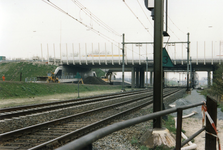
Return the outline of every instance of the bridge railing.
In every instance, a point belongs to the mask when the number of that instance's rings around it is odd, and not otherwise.
[[[177,112],[177,118],[176,141],[176,145],[175,150],[179,150],[186,144],[193,139],[202,132],[206,130],[209,133],[215,134],[215,132],[207,118],[206,119],[206,126],[204,126],[190,137],[186,140],[183,142],[181,142],[182,119],[183,110],[203,105],[206,103],[204,102],[200,102],[200,103],[177,107],[178,108],[173,108],[157,112],[143,116],[120,122],[113,124],[95,131],[82,137],[71,142],[57,149],[58,150],[63,150],[67,149],[74,150],[79,150],[84,148],[90,145],[91,147],[93,142],[110,134],[117,131],[131,126],[140,123],[147,121],[169,114],[176,112]],[[207,107],[207,111],[210,115],[216,125],[217,115],[217,102],[213,99],[209,97],[207,97],[207,103],[206,101]],[[210,150],[208,149],[216,150],[216,137],[213,136],[206,133],[205,140],[205,150]]]

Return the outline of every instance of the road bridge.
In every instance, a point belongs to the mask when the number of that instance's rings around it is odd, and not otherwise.
[[[47,50],[48,62],[53,63],[57,63],[61,65],[62,70],[62,74],[77,74],[73,70],[80,70],[80,72],[87,70],[84,74],[87,75],[89,73],[89,69],[96,68],[108,69],[112,72],[118,72],[122,71],[122,55],[121,53],[122,49],[120,45],[116,46],[111,43],[111,45],[105,44],[81,44],[70,44],[60,44],[58,49],[56,45],[54,48],[54,58],[49,59],[50,53],[49,55],[48,44],[47,45]],[[136,44],[126,44],[124,54],[125,72],[132,72],[132,77],[136,79],[131,82],[136,84],[140,87],[144,87],[144,73],[146,69],[146,58],[148,58],[148,71],[151,72],[153,71],[153,42],[139,42]],[[214,42],[190,42],[190,49],[189,56],[192,56],[191,64],[192,72],[201,71],[207,71],[210,76],[210,71],[215,71],[218,64],[220,64],[223,62],[222,57],[223,41],[218,42]],[[163,43],[174,65],[174,68],[164,68],[164,72],[185,72],[187,69],[187,47],[188,42],[177,42]],[[59,55],[60,53],[59,59],[55,59],[58,55],[55,57],[56,54],[55,49],[60,50]],[[65,49],[67,53],[63,53]],[[41,51],[45,49],[43,48]],[[137,83],[139,79],[139,83]],[[142,83],[142,85],[139,84]]]
[[[62,74],[76,74],[72,71],[74,70],[78,70],[79,72],[83,72],[87,73],[91,70],[89,69],[97,68],[106,69],[111,72],[121,72],[122,70],[122,56],[116,57],[112,57],[110,54],[107,58],[103,55],[105,57],[91,57],[75,58],[77,59],[71,58],[63,58],[60,62]],[[140,59],[128,59],[127,56],[124,60],[125,64],[125,72],[131,72],[132,76],[132,86],[140,87],[144,87],[145,82],[146,60]],[[214,58],[216,59],[197,59],[195,60],[193,59],[189,62],[191,62],[192,72],[192,76],[193,78],[193,74],[197,71],[207,71],[209,76],[208,75],[209,82],[207,83],[210,83],[210,72],[216,70],[217,65],[221,64],[223,61],[222,59],[218,59]],[[164,68],[164,72],[186,72],[187,70],[187,60],[185,59],[172,59],[172,60],[174,67],[170,68]],[[153,65],[153,60],[149,58],[148,63],[148,71],[150,72],[150,76],[152,79]],[[55,60],[49,60],[52,64]]]

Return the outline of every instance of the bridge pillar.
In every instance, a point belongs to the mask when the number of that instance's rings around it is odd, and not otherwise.
[[[139,88],[139,68],[136,68],[136,88]]]
[[[146,87],[145,86],[145,72],[143,68],[141,68],[140,71],[140,88]]]
[[[151,70],[150,75],[150,86],[154,85],[153,84],[153,72]]]
[[[132,71],[131,80],[131,87],[132,89],[135,88],[135,67],[132,67]]]
[[[210,88],[211,84],[211,73],[212,72],[208,71],[208,88]]]

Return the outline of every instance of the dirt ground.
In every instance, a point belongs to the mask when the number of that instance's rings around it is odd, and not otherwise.
[[[186,132],[186,136],[189,137],[199,130],[200,129],[202,128],[202,120],[198,118],[185,118],[187,119],[183,119],[183,127],[182,127]],[[201,134],[196,137],[194,143],[197,144],[197,150],[204,150],[205,148],[205,132],[202,132]],[[217,127],[219,136],[221,143],[221,148],[223,148],[223,120],[217,120]]]

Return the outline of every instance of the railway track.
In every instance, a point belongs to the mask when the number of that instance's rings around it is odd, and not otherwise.
[[[15,117],[24,116],[36,113],[40,113],[42,112],[54,110],[58,109],[65,108],[73,106],[76,106],[84,104],[98,102],[105,101],[110,99],[119,98],[123,97],[124,98],[128,96],[138,94],[142,94],[146,92],[146,90],[137,90],[139,91],[121,93],[104,95],[91,97],[84,98],[78,99],[74,99],[62,101],[47,103],[39,104],[24,106],[8,108],[0,109],[0,120],[9,119]]]
[[[125,100],[104,106],[99,107],[92,110],[85,111],[80,113],[54,120],[35,125],[20,129],[1,134],[0,135],[0,140],[1,144],[0,149],[51,149],[55,148],[82,136],[86,134],[109,124],[112,120],[116,119],[133,111],[135,111],[152,103],[152,92],[148,92],[145,94],[137,94],[137,96],[128,97]],[[180,90],[178,89],[174,89],[170,90],[164,90],[164,98]]]

